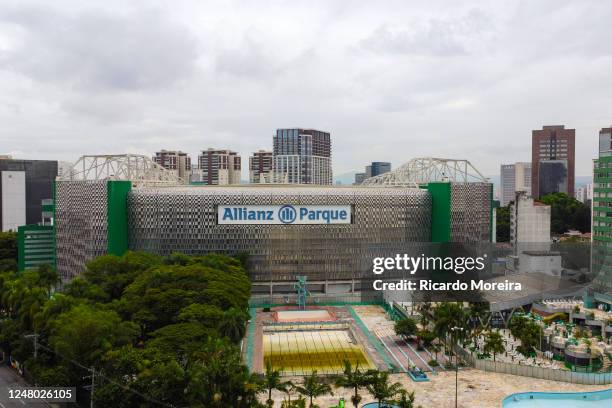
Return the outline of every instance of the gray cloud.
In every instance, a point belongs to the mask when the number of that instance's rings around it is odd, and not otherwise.
[[[333,140],[334,170],[338,173],[359,169],[370,160],[389,160],[396,166],[415,156],[467,157],[486,174],[498,173],[500,163],[530,159],[531,130],[546,124],[563,124],[577,129],[577,175],[590,174],[599,128],[612,124],[611,30],[612,4],[598,1],[512,1],[500,2],[435,0],[425,3],[390,1],[385,6],[347,0],[298,2],[195,1],[175,2],[160,0],[149,5],[113,0],[95,2],[22,0],[0,8],[0,153],[16,152],[22,157],[74,160],[82,153],[107,153],[131,151],[149,154],[160,148],[178,148],[193,154],[209,146],[232,148],[246,157],[252,150],[271,147],[271,135],[277,127],[300,126],[330,130]]]
[[[168,86],[191,75],[197,55],[197,42],[187,29],[164,18],[163,13],[152,11],[120,15],[99,11],[84,11],[75,15],[47,8],[19,7],[0,12],[0,21],[18,26],[21,30],[21,45],[0,55],[1,67],[14,70],[35,80],[45,82],[61,82],[70,86],[91,88],[95,90],[137,90]]]
[[[369,37],[362,40],[360,44],[363,48],[374,52],[381,53],[446,57],[468,54],[470,40],[490,27],[487,18],[479,9],[472,9],[467,14],[460,17],[438,18],[431,18],[424,21],[414,19],[400,25],[394,25],[385,23],[376,28]]]

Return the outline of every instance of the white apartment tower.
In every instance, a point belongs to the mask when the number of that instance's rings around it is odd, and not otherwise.
[[[290,128],[292,129],[278,129],[273,138],[273,145],[274,173],[283,176],[287,183],[294,184],[316,184],[327,185],[332,184],[331,144],[330,133],[311,129]]]
[[[527,162],[518,162],[513,164],[502,164],[500,171],[500,204],[503,206],[507,206],[515,197],[516,192],[524,191],[529,197],[531,194],[531,163]]]

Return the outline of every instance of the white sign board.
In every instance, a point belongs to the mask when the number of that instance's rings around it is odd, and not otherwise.
[[[276,225],[302,225],[325,224],[351,224],[351,205],[219,205],[217,208],[217,216],[218,224],[240,225],[251,224]]]

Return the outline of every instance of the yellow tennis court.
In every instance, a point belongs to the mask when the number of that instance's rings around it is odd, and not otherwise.
[[[354,366],[358,365],[363,370],[375,368],[362,347],[355,342],[348,330],[295,330],[293,331],[281,331],[265,333],[263,338],[264,354],[264,364],[270,361],[274,369],[282,370],[285,375],[306,375],[315,370],[322,374],[334,374],[342,372],[344,365],[344,360],[348,360]]]

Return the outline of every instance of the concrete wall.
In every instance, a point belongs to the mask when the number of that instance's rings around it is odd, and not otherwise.
[[[2,231],[17,231],[18,227],[26,224],[26,193],[25,172],[21,171],[1,171],[1,211],[2,217],[1,219]]]

